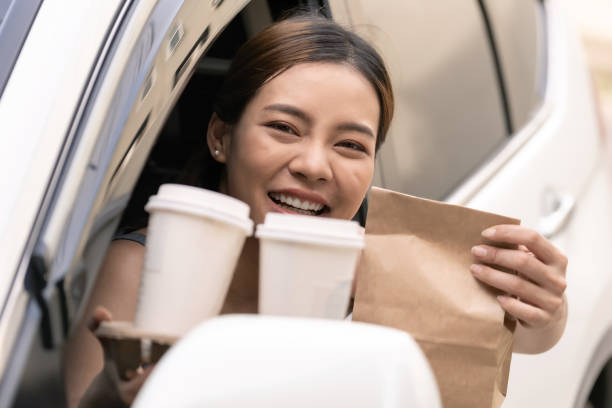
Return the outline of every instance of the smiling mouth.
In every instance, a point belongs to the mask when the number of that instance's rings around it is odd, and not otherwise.
[[[317,203],[280,193],[267,193],[270,199],[281,208],[304,215],[311,215],[315,216],[320,215],[329,210],[329,207],[321,203]]]

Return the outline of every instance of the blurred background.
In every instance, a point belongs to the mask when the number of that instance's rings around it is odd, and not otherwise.
[[[612,9],[612,2],[608,0],[569,0],[567,3],[569,16],[574,20],[580,34],[588,61],[599,96],[607,133],[610,134],[612,126]]]

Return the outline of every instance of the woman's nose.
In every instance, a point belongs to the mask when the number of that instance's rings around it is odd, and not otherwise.
[[[330,161],[329,160],[328,153],[323,146],[319,146],[315,144],[305,144],[300,146],[300,150],[296,156],[289,162],[289,171],[295,176],[312,182],[319,181],[327,181],[331,180],[333,174]]]

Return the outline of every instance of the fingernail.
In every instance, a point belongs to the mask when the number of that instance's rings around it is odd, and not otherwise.
[[[489,238],[493,238],[495,234],[496,231],[495,228],[489,228],[485,230],[482,233],[483,236]]]
[[[471,251],[475,256],[482,257],[486,256],[487,252],[485,248],[478,246],[474,246]]]
[[[482,270],[483,269],[481,265],[476,264],[472,264],[470,267],[470,270],[475,274],[480,274],[480,273]]]
[[[503,295],[498,295],[497,298],[499,302],[504,303],[507,301],[508,297]]]

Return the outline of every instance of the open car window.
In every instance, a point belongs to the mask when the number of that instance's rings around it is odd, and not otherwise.
[[[94,69],[88,91],[78,110],[72,127],[73,141],[62,169],[32,260],[47,285],[38,298],[38,303],[31,298],[27,309],[35,312],[23,323],[14,345],[14,353],[6,367],[20,367],[26,371],[13,374],[23,379],[57,377],[59,346],[79,318],[108,246],[123,216],[131,217],[133,209],[142,212],[143,202],[162,182],[175,181],[188,155],[203,142],[203,132],[208,122],[213,96],[237,48],[251,36],[263,28],[289,8],[304,4],[298,1],[284,3],[282,8],[278,2],[238,0],[203,2],[199,0],[126,0],[114,28],[104,56]],[[23,406],[34,406],[41,402],[30,399],[46,395],[40,380],[23,381],[16,397]],[[45,307],[47,324],[39,325],[40,317],[35,311]],[[40,356],[56,355],[40,366]]]

